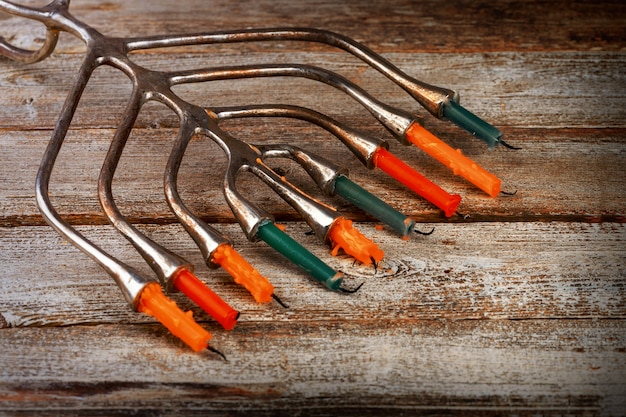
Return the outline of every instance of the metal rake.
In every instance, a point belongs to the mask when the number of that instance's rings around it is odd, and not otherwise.
[[[266,163],[268,158],[287,158],[301,165],[325,194],[332,196],[338,194],[406,237],[416,230],[414,221],[350,180],[347,171],[338,165],[293,144],[253,145],[238,139],[219,126],[223,120],[246,117],[284,117],[305,120],[331,132],[369,169],[380,168],[442,210],[446,216],[454,215],[461,200],[460,195],[451,195],[390,153],[386,140],[373,138],[314,110],[291,105],[259,105],[222,108],[207,108],[184,101],[171,90],[176,85],[238,78],[288,76],[309,78],[333,86],[351,97],[365,108],[404,145],[414,144],[493,197],[501,192],[499,179],[424,129],[418,116],[384,103],[339,74],[316,66],[297,64],[215,67],[174,71],[149,70],[130,59],[129,54],[136,51],[175,46],[289,40],[323,43],[352,54],[396,83],[435,117],[450,120],[493,147],[503,143],[501,132],[462,107],[456,92],[417,81],[371,50],[350,38],[330,31],[307,28],[277,28],[134,38],[107,37],[69,13],[70,0],[56,0],[42,8],[31,8],[0,0],[0,11],[39,21],[46,26],[46,37],[42,47],[35,51],[19,49],[0,37],[0,55],[25,64],[41,61],[53,53],[60,31],[69,32],[83,41],[87,48],[81,67],[64,104],[38,171],[36,185],[37,203],[45,220],[68,240],[98,263],[114,279],[132,308],[154,316],[196,351],[207,348],[210,335],[162,294],[159,282],[167,291],[180,290],[229,330],[235,325],[239,314],[193,274],[193,265],[149,238],[134,227],[118,209],[112,194],[112,182],[117,166],[141,108],[149,101],[162,102],[178,116],[181,124],[165,169],[164,192],[169,207],[200,249],[208,266],[224,268],[260,302],[267,302],[272,298],[285,305],[275,294],[273,285],[235,251],[230,238],[204,222],[184,204],[177,187],[178,172],[189,141],[196,135],[206,136],[218,144],[229,160],[222,186],[225,199],[248,240],[263,240],[331,290],[351,293],[359,288],[345,288],[342,272],[333,269],[277,227],[271,214],[246,198],[235,186],[241,172],[252,172],[296,210],[308,224],[320,241],[330,246],[335,254],[339,249],[363,263],[377,265],[384,256],[381,249],[357,230],[344,215],[299,189]],[[98,180],[98,196],[105,215],[120,233],[127,238],[155,272],[156,278],[146,276],[107,253],[76,230],[53,207],[48,192],[50,177],[84,90],[94,70],[101,66],[110,66],[124,73],[132,83],[132,94],[113,137]]]

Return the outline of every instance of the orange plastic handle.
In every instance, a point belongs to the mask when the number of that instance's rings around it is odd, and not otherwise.
[[[191,311],[183,312],[176,304],[176,303],[164,295],[159,284],[155,282],[147,284],[141,293],[137,310],[154,317],[166,327],[169,331],[188,345],[192,349],[197,352],[207,348],[211,335],[194,321]]]
[[[454,149],[417,123],[412,123],[406,131],[406,136],[409,141],[417,146],[428,154],[442,163],[452,170],[455,175],[460,175],[492,197],[496,197],[500,192],[501,180],[487,171],[471,159],[463,155],[460,149]]]
[[[352,221],[339,216],[334,222],[328,232],[331,243],[333,248],[331,254],[335,257],[341,248],[345,253],[353,257],[366,265],[380,262],[384,256],[384,252],[373,242],[356,229],[352,227]]]
[[[450,194],[416,171],[382,147],[379,147],[372,155],[374,165],[378,167],[385,172],[433,204],[442,210],[447,217],[451,217],[456,212],[457,208],[461,201],[461,196],[457,194]]]
[[[212,261],[219,265],[231,275],[236,283],[242,285],[252,294],[256,301],[262,303],[269,302],[272,298],[274,288],[270,282],[245,260],[233,247],[228,244],[222,244],[213,252]]]
[[[234,309],[208,287],[193,274],[189,270],[182,268],[173,279],[174,287],[182,292],[223,326],[227,330],[231,330],[235,326],[240,313]]]

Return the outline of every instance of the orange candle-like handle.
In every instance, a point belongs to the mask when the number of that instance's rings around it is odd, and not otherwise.
[[[176,275],[173,282],[175,288],[182,292],[223,326],[227,330],[231,330],[235,325],[239,316],[239,312],[234,309],[208,287],[193,274],[189,270],[182,268]]]
[[[331,226],[328,232],[330,241],[333,246],[331,254],[335,257],[342,248],[345,253],[353,257],[366,265],[376,264],[382,260],[384,253],[377,245],[352,226],[352,221],[339,216]]]
[[[257,302],[263,303],[271,301],[274,289],[271,283],[253,267],[229,244],[223,244],[218,246],[212,255],[212,261],[219,265],[231,275],[236,283],[245,287],[253,296]]]
[[[382,147],[379,147],[372,156],[374,165],[378,167],[385,172],[433,204],[442,210],[446,217],[451,217],[456,211],[461,200],[461,196],[457,194],[450,194],[416,171]]]
[[[191,311],[183,312],[176,304],[176,303],[164,295],[159,284],[155,282],[146,285],[140,295],[138,306],[139,311],[154,317],[166,327],[169,331],[188,345],[192,349],[197,352],[207,348],[211,335],[194,321]]]
[[[460,175],[492,197],[496,196],[500,193],[501,181],[494,175],[490,173],[469,158],[463,155],[460,149],[455,150],[430,132],[417,123],[413,122],[409,127],[406,132],[407,139],[431,156],[439,161],[451,169],[455,175]]]

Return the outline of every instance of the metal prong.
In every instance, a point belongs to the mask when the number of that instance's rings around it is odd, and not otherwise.
[[[513,196],[517,194],[517,190],[516,190],[513,192],[500,191],[500,195],[501,194],[508,196]]]
[[[434,227],[428,232],[423,232],[416,229],[413,229],[414,232],[418,234],[426,236],[430,235],[434,232],[435,228]]]
[[[375,272],[377,272],[378,268],[378,265],[376,261],[373,256],[370,256],[370,259],[374,267]]]
[[[516,150],[520,150],[523,148],[519,147],[515,147],[507,143],[503,140],[502,139],[498,139],[498,143],[499,143],[509,149]]]
[[[463,214],[458,211],[456,213],[458,216],[463,218],[464,220],[470,218],[470,215],[468,214]]]
[[[212,352],[217,354],[222,357],[224,361],[228,362],[227,358],[226,357],[223,353],[216,349],[210,346],[207,346],[207,350],[211,351]]]
[[[274,292],[271,296],[274,300],[284,308],[289,308]]]
[[[340,286],[338,289],[340,292],[347,293],[351,293],[349,294],[355,293],[362,287],[364,283],[361,283],[359,286],[354,289],[348,289]]]

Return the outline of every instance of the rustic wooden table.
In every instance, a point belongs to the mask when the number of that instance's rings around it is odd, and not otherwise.
[[[193,141],[183,163],[179,184],[185,200],[198,215],[232,237],[243,255],[271,280],[290,308],[257,303],[222,271],[205,268],[200,253],[169,211],[162,195],[162,172],[177,125],[176,117],[162,106],[148,105],[141,114],[115,178],[114,191],[123,213],[151,237],[195,263],[198,275],[242,313],[238,326],[228,333],[178,294],[172,297],[213,334],[212,344],[226,354],[228,362],[209,352],[193,353],[148,316],[130,311],[117,287],[100,268],[46,225],[35,206],[34,179],[41,156],[84,53],[82,44],[65,33],[52,57],[28,67],[0,58],[0,336],[0,415],[337,415],[415,415],[626,415],[626,110],[626,5],[620,2],[484,1],[434,1],[336,2],[161,0],[142,2],[74,0],[72,13],[106,34],[124,36],[277,26],[312,26],[340,32],[361,41],[419,79],[460,91],[464,105],[502,129],[508,142],[524,149],[488,151],[484,144],[450,124],[430,117],[400,90],[357,59],[333,49],[297,41],[156,50],[135,57],[144,66],[163,69],[261,62],[306,62],[340,72],[385,101],[424,114],[426,127],[502,178],[505,189],[518,194],[490,199],[418,150],[391,142],[391,150],[446,189],[464,196],[460,210],[471,217],[449,219],[379,171],[368,171],[326,132],[301,122],[263,119],[228,123],[225,127],[247,142],[296,142],[348,167],[352,178],[435,233],[404,241],[340,199],[325,199],[356,220],[359,228],[385,250],[386,258],[377,271],[341,256],[331,257],[288,206],[250,177],[240,185],[284,224],[291,235],[363,288],[353,296],[329,292],[261,243],[247,243],[219,191],[225,162],[217,146],[202,138]],[[111,69],[99,69],[91,80],[52,177],[52,200],[66,219],[109,252],[147,273],[149,269],[106,221],[97,203],[96,182],[102,160],[131,88],[125,77]],[[392,139],[361,107],[335,90],[312,81],[285,78],[219,82],[177,90],[182,97],[206,106],[274,102],[297,104],[318,109],[376,136]],[[38,26],[0,14],[0,34],[30,49],[40,44],[42,32]],[[288,163],[284,173],[308,192],[317,193],[304,174]]]

